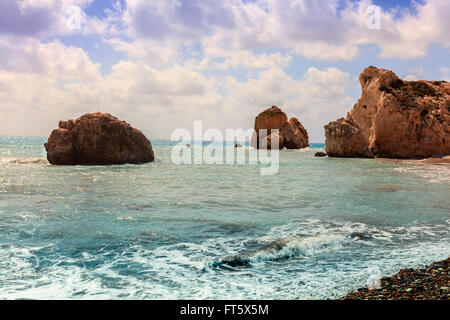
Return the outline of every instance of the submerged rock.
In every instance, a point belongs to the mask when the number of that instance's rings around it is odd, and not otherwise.
[[[315,157],[325,157],[328,155],[326,153],[322,152],[317,152],[316,154],[315,152]]]
[[[297,149],[304,148],[309,146],[308,138],[308,134],[306,130],[296,118],[292,118],[288,121],[286,114],[282,110],[276,106],[273,106],[260,113],[255,119],[255,123],[254,127],[256,134],[254,139],[252,139],[252,145],[258,148],[264,148],[271,149],[271,142],[275,135],[278,140],[279,144],[278,148]],[[279,130],[277,134],[271,130]],[[266,130],[266,134],[265,134],[259,130]]]
[[[351,238],[355,238],[365,240],[369,239],[372,237],[366,232],[353,232],[349,234],[350,239]]]
[[[59,165],[101,165],[150,162],[154,160],[154,155],[150,141],[138,130],[130,126],[129,124],[114,117],[109,114],[97,113],[86,114],[75,120],[60,121],[58,129],[53,130],[45,146],[48,161],[52,164]]]
[[[258,248],[252,250],[248,250],[242,253],[236,255],[224,257],[223,259],[212,263],[212,267],[232,270],[239,267],[251,267],[254,262],[269,261],[276,261],[307,255],[310,248],[311,249],[321,251],[333,246],[333,241],[328,242],[321,239],[321,236],[315,237],[294,236],[289,238],[281,238],[270,242]],[[371,236],[366,232],[353,232],[345,235],[345,238],[351,239],[370,240]]]
[[[254,256],[258,254],[264,252],[268,253],[272,252],[275,253],[280,251],[286,247],[287,241],[283,239],[279,239],[271,242],[257,249],[251,251],[247,253],[240,254],[233,256],[228,256],[224,258],[218,262],[213,263],[213,267],[223,268],[226,269],[238,267],[247,267],[251,265],[252,260],[254,260]],[[271,260],[275,260],[287,258],[286,256],[281,256]]]
[[[400,79],[390,70],[368,67],[361,73],[360,80],[362,91],[361,97],[346,117],[325,125],[326,151],[329,156],[342,157],[361,157],[372,158],[376,157],[397,158],[429,157],[450,154],[450,83],[443,81],[405,81]]]

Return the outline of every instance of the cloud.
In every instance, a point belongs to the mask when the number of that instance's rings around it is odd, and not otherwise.
[[[175,38],[186,40],[196,40],[203,35],[212,32],[214,28],[224,28],[229,29],[235,26],[233,13],[226,1],[212,0],[205,1],[201,0],[179,1],[172,0],[160,1],[128,0],[127,5],[127,17],[133,33],[138,37],[158,39]]]
[[[102,18],[86,15],[84,9],[90,6],[94,0],[62,0],[58,1],[52,0],[2,0],[0,3],[0,36],[28,37],[42,39],[73,34],[100,34],[104,36],[117,34],[122,27],[123,11],[119,1],[113,5],[113,9],[106,10],[106,16]],[[73,18],[77,21],[76,25],[70,23]]]
[[[191,129],[195,120],[204,120],[205,127],[212,127],[224,130],[228,128],[252,128],[255,115],[271,105],[279,105],[291,116],[297,116],[311,132],[312,138],[318,141],[323,140],[323,129],[317,123],[323,124],[342,114],[350,104],[347,90],[350,84],[350,74],[334,68],[321,69],[311,68],[298,80],[288,75],[275,63],[273,67],[261,69],[248,79],[241,82],[230,75],[219,77],[196,70],[187,65],[176,64],[163,68],[155,68],[142,61],[121,61],[113,66],[110,73],[103,75],[99,72],[99,65],[92,62],[84,50],[65,45],[57,41],[43,44],[34,38],[14,45],[0,41],[0,47],[5,54],[1,59],[0,88],[0,134],[47,136],[60,120],[79,116],[84,113],[97,111],[108,112],[128,121],[141,129],[152,138],[168,138],[174,129],[182,127]],[[262,56],[262,62],[269,56]]]
[[[450,68],[445,67],[441,67],[440,70],[442,74],[442,79],[446,81],[450,81]]]
[[[20,134],[47,135],[60,119],[78,116],[86,112],[101,111],[110,112],[140,127],[151,137],[168,137],[174,128],[190,126],[194,120],[204,120],[206,126],[222,129],[229,127],[252,127],[255,114],[272,105],[279,105],[288,115],[298,117],[309,131],[312,141],[323,141],[323,125],[344,115],[356,100],[351,93],[356,84],[353,75],[323,63],[321,68],[310,67],[302,74],[293,75],[298,66],[286,71],[299,56],[317,60],[334,61],[355,59],[362,51],[360,47],[374,44],[379,47],[381,57],[406,59],[424,56],[432,43],[450,47],[447,16],[448,2],[432,0],[416,5],[416,10],[402,12],[382,11],[381,30],[368,30],[366,8],[373,3],[367,0],[358,1],[265,0],[157,1],[129,0],[124,7],[119,2],[101,17],[83,15],[81,30],[70,30],[67,25],[67,7],[75,4],[86,10],[91,0],[25,0],[14,2],[6,0],[0,4],[0,17],[15,17],[15,22],[7,25],[0,20],[0,134]],[[115,62],[109,73],[101,74],[99,64],[93,62],[85,50],[64,44],[57,36],[63,37],[74,33],[97,35],[114,50],[126,53],[126,60]],[[422,70],[409,68],[407,78],[420,77]],[[441,69],[444,79],[450,78],[447,67]],[[35,12],[47,12],[42,17],[34,16]]]
[[[369,0],[354,1],[344,0],[321,1],[309,0],[256,0],[250,1],[232,0],[224,2],[219,0],[161,1],[128,0],[124,6],[118,0],[103,18],[86,15],[83,10],[91,5],[92,0],[37,1],[33,0],[12,1],[5,0],[0,3],[0,34],[41,38],[52,36],[61,36],[74,33],[95,34],[108,38],[117,38],[126,35],[128,44],[139,48],[126,51],[137,51],[154,46],[165,47],[174,52],[183,47],[200,44],[206,59],[216,51],[227,51],[284,50],[293,55],[299,55],[312,59],[334,61],[352,59],[358,55],[362,45],[374,44],[380,48],[381,58],[417,58],[425,55],[431,44],[450,46],[450,22],[448,18],[449,2],[439,0],[429,0],[422,2],[413,2],[414,10],[381,10],[381,30],[370,30],[367,26],[367,9],[373,2]],[[79,30],[68,27],[68,8],[75,5],[82,9],[81,26]],[[115,45],[116,50],[123,50],[124,46]]]
[[[330,61],[349,60],[357,56],[362,45],[374,44],[381,48],[381,58],[416,58],[426,55],[429,46],[434,43],[450,47],[450,23],[446,13],[449,9],[449,3],[441,0],[428,0],[423,3],[414,2],[415,10],[381,10],[381,30],[372,30],[367,27],[368,14],[367,10],[373,3],[368,0],[362,0],[357,2],[337,0],[327,1],[303,0],[264,0],[244,1],[234,0],[226,1],[153,1],[129,0],[122,18],[128,26],[128,36],[137,39],[164,42],[170,39],[171,43],[175,40],[182,44],[200,43],[207,59],[217,52],[234,51],[275,50],[286,50],[290,53],[313,59]]]
[[[194,69],[205,70],[211,69],[214,70],[226,70],[242,68],[249,69],[260,69],[283,68],[289,66],[292,60],[292,56],[278,52],[272,53],[266,53],[256,54],[251,51],[246,51],[225,51],[217,52],[213,55],[211,55],[199,61],[195,59],[186,62],[186,66],[189,66]]]
[[[67,47],[57,40],[47,43],[42,43],[34,39],[24,39],[15,42],[10,39],[4,39],[0,38],[0,69],[4,71],[8,71],[13,73],[40,74],[50,78],[71,79],[71,80],[84,79],[93,79],[98,76],[98,70],[100,65],[92,63],[87,53],[80,48],[74,47]]]
[[[179,58],[179,43],[172,41],[166,41],[164,44],[154,40],[144,40],[138,39],[132,42],[125,41],[119,37],[113,37],[108,39],[104,39],[104,42],[108,44],[116,51],[126,53],[129,59],[136,61],[136,60],[144,62],[149,66],[162,67],[175,63]]]
[[[0,94],[0,122],[1,134],[13,134],[20,135],[25,134],[38,135],[53,126],[58,117],[66,116],[70,113],[86,112],[91,111],[94,105],[91,101],[97,100],[98,92],[90,89],[94,83],[98,83],[100,78],[99,65],[92,62],[86,52],[79,48],[66,46],[57,41],[42,43],[35,39],[29,38],[14,42],[0,38]]]
[[[5,34],[21,36],[36,36],[41,34],[53,27],[56,19],[55,13],[44,7],[26,6],[20,6],[20,2],[13,0],[2,0],[0,3],[0,34]]]
[[[450,8],[448,2],[436,0],[427,0],[423,5],[416,3],[417,14],[407,14],[398,19],[394,19],[394,14],[385,13],[383,16],[383,26],[381,32],[375,35],[374,42],[382,49],[381,57],[386,58],[413,58],[425,56],[430,45],[434,43],[446,46],[450,46],[450,36],[448,32],[450,26],[447,13]]]
[[[407,81],[415,81],[420,80],[414,75],[408,75],[403,78],[403,79]]]

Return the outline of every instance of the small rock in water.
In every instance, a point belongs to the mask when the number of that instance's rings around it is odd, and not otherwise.
[[[351,238],[355,238],[364,239],[362,240],[366,239],[370,239],[370,237],[367,233],[357,232],[352,232],[350,235]]]
[[[315,155],[315,157],[325,157],[328,155],[326,153],[322,152],[317,152]]]

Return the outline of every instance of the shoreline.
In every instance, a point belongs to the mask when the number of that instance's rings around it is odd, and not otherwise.
[[[422,166],[426,167],[433,166],[448,168],[450,164],[450,155],[445,155],[447,156],[439,156],[423,158],[400,159],[392,158],[378,158],[374,159],[385,163],[396,164],[403,164],[417,166]]]
[[[410,268],[401,270],[396,274],[392,276],[382,278],[380,289],[375,289],[361,288],[351,292],[336,300],[450,300],[450,257],[442,261],[435,262],[421,269],[414,269]]]
[[[447,155],[443,156],[438,156],[421,158],[401,159],[388,159],[391,160],[395,160],[402,161],[407,163],[416,164],[450,164],[450,155]]]

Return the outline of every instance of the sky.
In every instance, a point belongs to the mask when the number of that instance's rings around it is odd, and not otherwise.
[[[450,80],[450,0],[226,0],[116,0],[0,0],[0,135],[17,136],[48,136],[61,119],[76,118],[87,112],[108,112],[142,130],[151,139],[170,139],[172,131],[179,128],[192,130],[194,121],[203,121],[203,127],[221,129],[252,128],[255,115],[273,105],[277,105],[291,117],[297,117],[309,132],[310,142],[324,142],[324,125],[346,115],[360,96],[359,74],[370,65],[391,69],[402,79]]]

